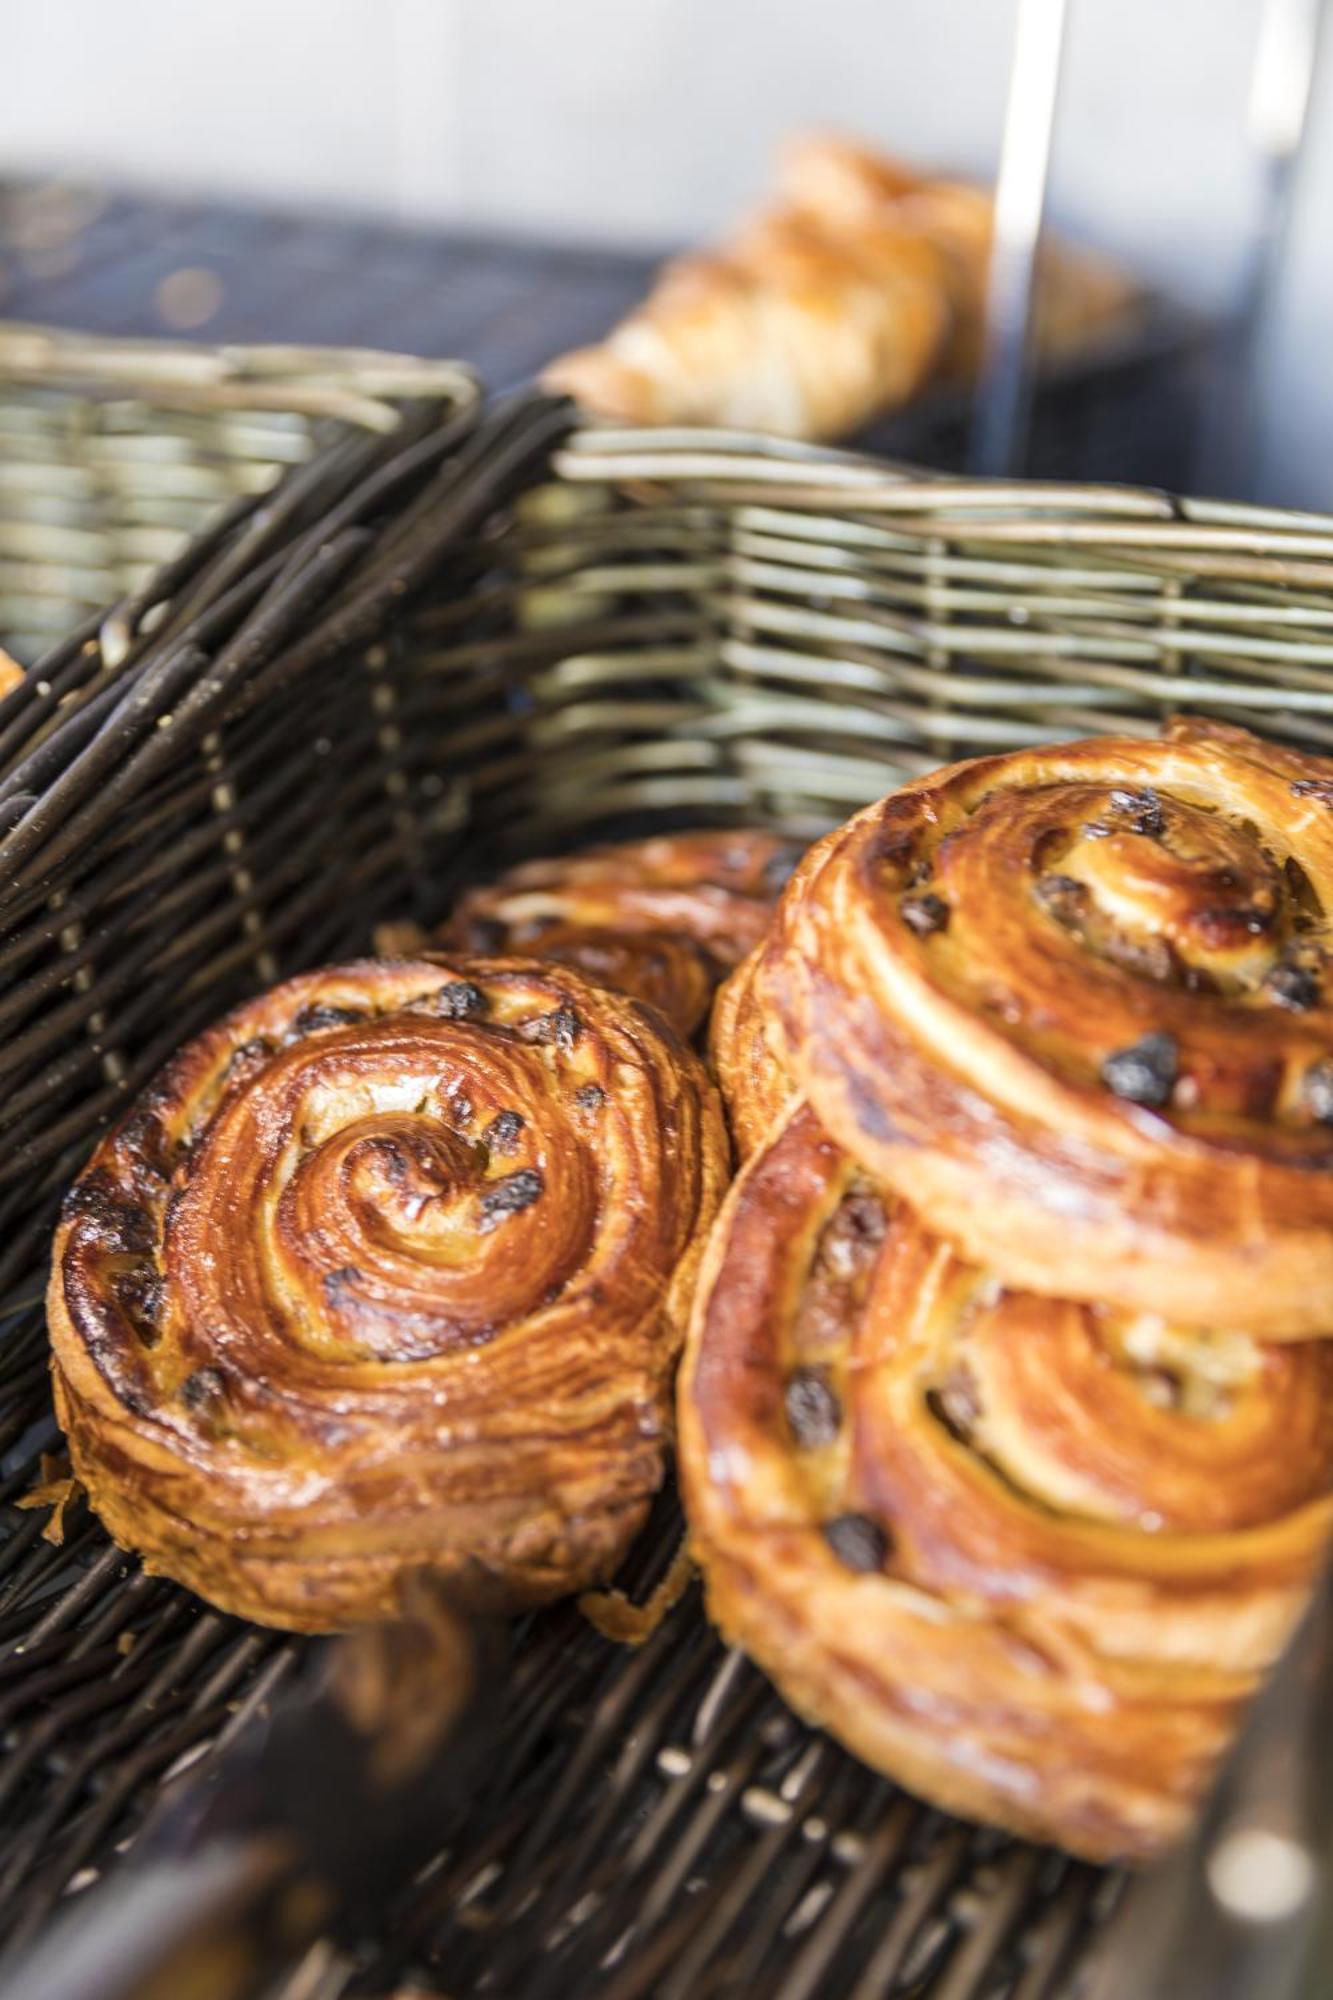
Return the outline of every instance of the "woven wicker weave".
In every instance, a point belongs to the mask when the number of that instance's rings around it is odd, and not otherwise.
[[[357,428],[262,500],[242,502],[145,587],[55,649],[0,708],[0,1375],[4,1503],[20,1498],[52,1443],[39,1296],[53,1205],[98,1130],[177,1041],[276,974],[364,947],[378,918],[440,911],[459,882],[505,854],[681,820],[775,820],[811,832],[903,775],[958,752],[1097,729],[1144,728],[1182,702],[1322,744],[1333,730],[1333,523],[1170,500],[1151,492],[965,484],[745,437],[575,430],[567,408],[533,398],[487,407],[456,384],[445,400],[407,411],[395,429]],[[755,1672],[724,1653],[688,1600],[639,1654],[618,1652],[565,1607],[524,1628],[500,1769],[436,1869],[389,1912],[377,1956],[307,1966],[304,1993],[387,1992],[401,1975],[451,1993],[650,1995],[1050,1996],[1062,1993],[1115,1879],[926,1811],[795,1723]],[[237,1726],[290,1672],[297,1645],[223,1620],[116,1554],[76,1504],[61,1548],[40,1539],[43,1512],[6,1508],[0,1574],[0,1935],[17,1945],[45,1923],[68,1885],[112,1864],[168,1770]],[[645,1588],[668,1560],[676,1529],[667,1500],[632,1569]]]
[[[134,588],[208,525],[222,505],[266,492],[283,473],[344,433],[394,431],[407,403],[424,398],[453,405],[477,398],[477,383],[461,365],[373,352],[289,347],[235,348],[100,339],[0,321],[0,639],[20,660],[33,658],[78,620]]]

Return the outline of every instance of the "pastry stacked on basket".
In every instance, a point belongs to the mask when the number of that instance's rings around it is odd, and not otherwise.
[[[439,934],[387,931],[381,959],[304,975],[245,1005],[182,1052],[99,1148],[65,1204],[49,1293],[56,1396],[76,1471],[115,1538],[224,1608],[279,1625],[321,1630],[389,1612],[404,1574],[425,1564],[483,1603],[530,1604],[610,1578],[666,1471],[678,1358],[682,1489],[711,1614],[808,1716],[936,1802],[1097,1855],[1146,1853],[1176,1832],[1310,1587],[1333,1506],[1333,767],[1217,726],[1183,722],[1160,741],[1101,740],[951,766],[866,809],[805,856],[771,833],[680,834],[523,867],[465,897]],[[722,1104],[691,1045],[727,972],[710,1024],[714,1065],[743,1167],[728,1197]]]
[[[1096,1855],[1145,1853],[1177,1833],[1259,1677],[1281,1646],[1321,1558],[1333,1471],[1333,768],[1222,727],[1183,721],[1158,742],[1102,740],[973,761],[914,781],[813,848],[785,893],[771,936],[727,987],[714,1024],[715,1061],[746,1162],[713,1235],[700,1278],[679,1404],[682,1480],[712,1617],[772,1673],[794,1704],[869,1760],[940,1803]]]

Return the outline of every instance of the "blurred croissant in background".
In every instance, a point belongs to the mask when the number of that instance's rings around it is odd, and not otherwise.
[[[624,422],[714,424],[818,441],[846,435],[905,403],[935,378],[972,379],[979,365],[994,211],[992,194],[966,182],[926,179],[899,163],[834,135],[792,141],[780,166],[777,200],[716,249],[685,255],[666,264],[648,297],[599,344],[562,356],[544,371],[545,386],[570,394],[593,413]],[[1124,276],[1087,252],[1044,246],[1038,261],[1032,337],[1040,354],[1066,354],[1131,315],[1134,293]]]

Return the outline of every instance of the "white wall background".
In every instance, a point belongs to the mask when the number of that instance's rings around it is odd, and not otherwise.
[[[0,167],[75,169],[162,188],[212,190],[605,239],[670,242],[716,227],[756,192],[783,131],[828,121],[927,160],[984,171],[995,162],[1014,0],[0,0]],[[1074,0],[1053,169],[1054,214],[1197,302],[1220,304],[1233,294],[1254,236],[1260,185],[1246,133],[1247,88],[1263,0]],[[1333,199],[1333,33],[1326,38],[1291,246],[1260,387],[1266,492],[1297,503],[1333,506],[1333,415],[1324,330],[1333,308],[1333,263],[1323,251]]]

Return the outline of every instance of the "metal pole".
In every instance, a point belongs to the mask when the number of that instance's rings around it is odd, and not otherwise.
[[[995,202],[994,227],[988,278],[985,337],[974,416],[970,458],[973,471],[987,476],[1021,471],[1026,442],[1028,410],[1028,340],[1037,248],[1041,231],[1067,15],[1067,0],[1019,0]]]

